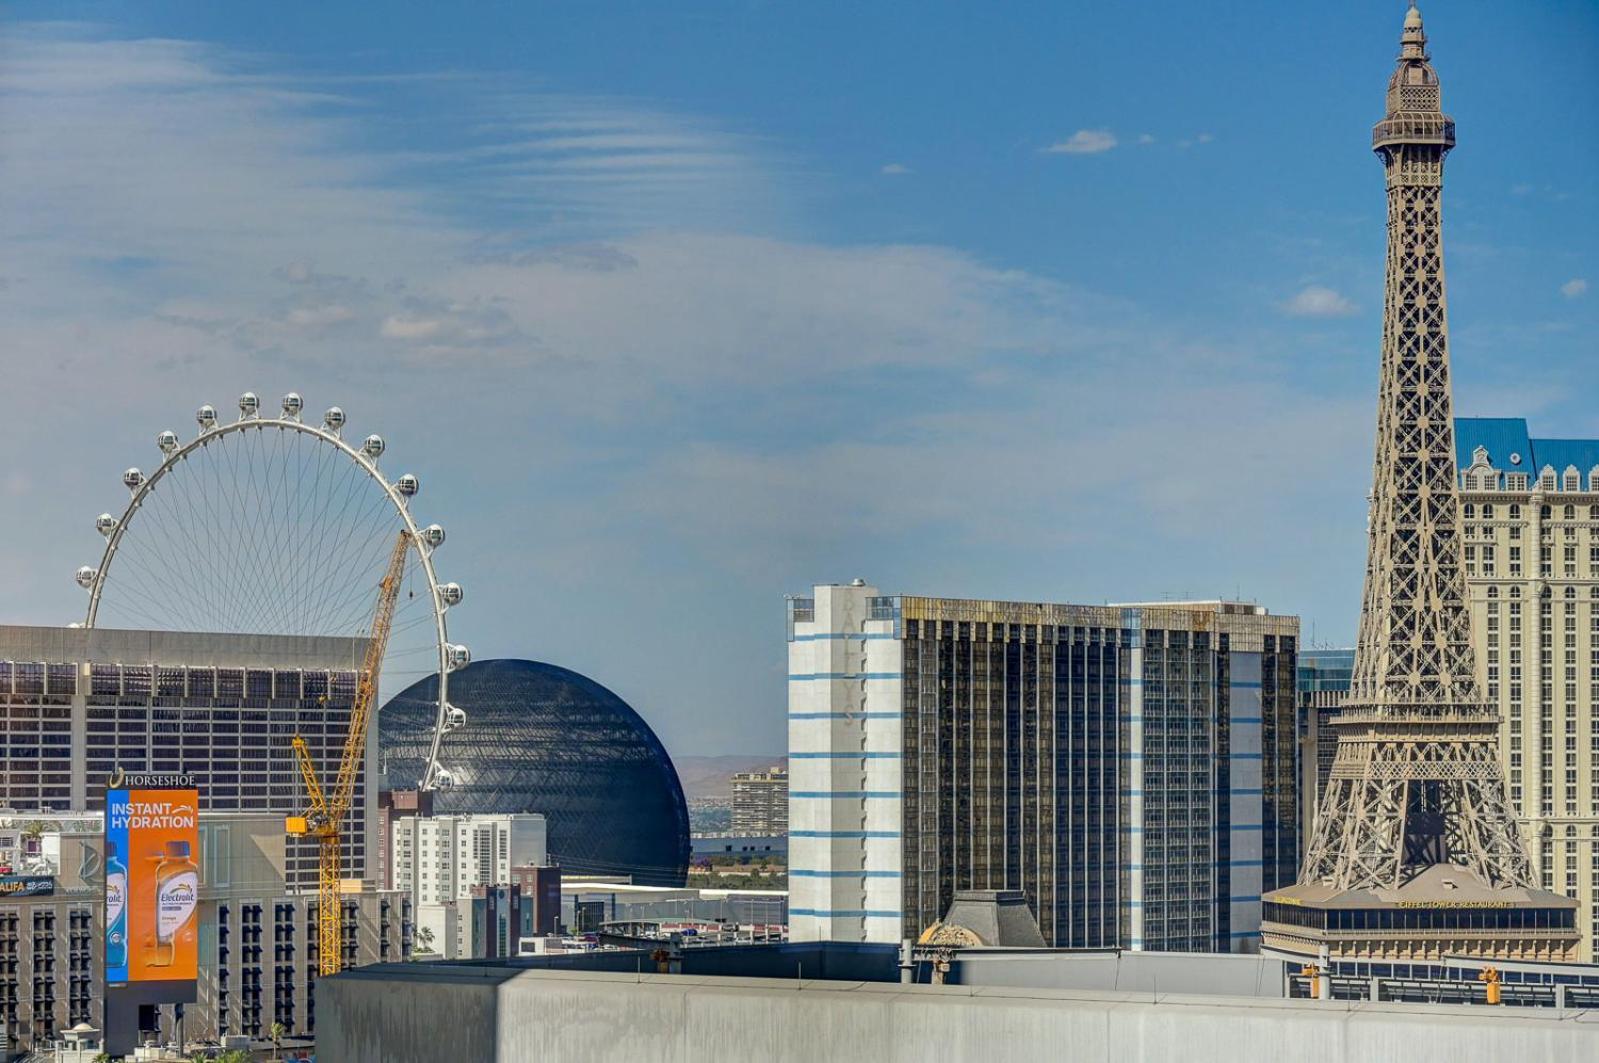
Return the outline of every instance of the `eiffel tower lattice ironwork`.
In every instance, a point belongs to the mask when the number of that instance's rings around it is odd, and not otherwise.
[[[1420,13],[1412,6],[1405,19],[1399,61],[1388,88],[1386,117],[1374,127],[1373,145],[1387,172],[1388,246],[1378,417],[1364,597],[1351,693],[1338,720],[1338,749],[1299,879],[1342,889],[1397,888],[1432,866],[1447,863],[1467,869],[1489,887],[1533,886],[1532,869],[1507,800],[1498,754],[1498,720],[1476,680],[1462,572],[1440,211],[1443,162],[1455,142],[1454,122],[1442,113],[1439,82],[1431,64]]]

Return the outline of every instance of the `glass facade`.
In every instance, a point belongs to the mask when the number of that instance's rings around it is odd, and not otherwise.
[[[304,737],[322,778],[336,774],[356,685],[356,670],[195,666],[174,661],[142,663],[0,660],[0,708],[7,739],[0,747],[0,805],[22,812],[103,811],[107,778],[115,771],[192,774],[200,793],[202,812],[293,813],[304,811],[306,796],[290,743],[296,733]],[[363,877],[366,871],[365,814],[366,782],[364,766],[357,777],[352,809],[345,824],[347,877]],[[313,840],[288,838],[286,878],[292,889],[316,886],[317,856]],[[82,800],[73,801],[74,764],[81,772]],[[73,714],[82,713],[82,734],[73,735]]]
[[[1250,632],[1242,654],[1227,631],[1208,630],[1205,613],[1160,609],[1162,627],[1145,629],[1149,610],[1081,608],[1084,623],[1014,623],[969,619],[970,603],[918,598],[903,618],[902,726],[903,730],[903,926],[913,936],[942,917],[958,889],[1021,889],[1048,944],[1059,947],[1125,947],[1178,951],[1233,951],[1257,937],[1260,892],[1294,881],[1299,857],[1294,712],[1295,636],[1257,634],[1265,621],[1252,617],[1223,622]],[[1171,627],[1179,619],[1201,630]]]
[[[1575,924],[1575,909],[1467,905],[1459,907],[1408,906],[1403,908],[1329,909],[1272,903],[1267,903],[1265,918],[1275,923],[1308,929],[1352,932],[1441,931],[1479,931],[1545,929],[1571,929]]]
[[[1206,632],[1154,629],[1143,632],[1142,762],[1142,926],[1138,936],[1145,949],[1175,951],[1208,951],[1229,933],[1228,906],[1210,902],[1230,895],[1230,747],[1228,662]]]
[[[1332,722],[1348,694],[1353,676],[1354,652],[1352,648],[1302,650],[1298,657],[1296,688],[1300,749],[1300,782],[1297,788],[1301,828],[1307,837],[1313,827],[1317,805],[1325,790],[1336,752],[1337,736]],[[1294,879],[1290,876],[1283,884],[1287,885]]]
[[[1047,943],[1064,946],[1112,946],[1118,942],[1118,713],[1127,684],[1125,647],[1131,635],[1115,628],[911,619],[904,627],[904,922],[918,931],[943,917],[957,889],[1022,889],[1026,894]]]
[[[303,813],[308,798],[290,745],[296,733],[305,739],[320,778],[331,780],[337,774],[357,682],[357,671],[92,663],[86,698],[86,756],[88,809],[103,810],[107,778],[117,767],[129,772],[180,773],[194,776],[204,812],[246,812]],[[344,822],[344,875],[352,878],[365,877],[367,856],[365,831],[366,773],[364,765],[358,770],[351,809]],[[317,846],[310,838],[287,838],[286,879],[292,888],[314,888],[317,882]]]
[[[450,675],[449,700],[466,712],[466,725],[444,737],[439,761],[455,782],[436,791],[434,807],[438,814],[536,812],[546,816],[549,855],[568,874],[631,875],[638,884],[680,886],[685,882],[690,851],[687,807],[675,768],[652,730],[628,704],[600,684],[565,668],[524,660],[478,661]],[[437,676],[429,676],[388,701],[377,718],[385,788],[412,788],[421,775],[435,720]]]
[[[1273,890],[1296,882],[1304,837],[1300,829],[1302,799],[1297,781],[1299,762],[1296,691],[1298,654],[1297,637],[1268,635],[1264,637],[1261,686],[1262,736],[1263,890]]]
[[[77,668],[74,664],[0,660],[0,706],[6,731],[4,744],[0,744],[0,806],[21,810],[72,811],[72,708],[77,689]]]

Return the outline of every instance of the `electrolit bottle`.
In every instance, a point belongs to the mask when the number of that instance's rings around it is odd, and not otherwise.
[[[147,962],[150,967],[173,966],[176,953],[176,943],[193,924],[198,901],[198,867],[191,861],[189,841],[167,841],[164,856],[156,868],[156,935],[149,948]]]
[[[108,969],[124,968],[127,964],[127,921],[126,904],[127,874],[125,865],[120,858],[115,842],[106,842],[106,906],[105,919],[106,933],[105,964]]]

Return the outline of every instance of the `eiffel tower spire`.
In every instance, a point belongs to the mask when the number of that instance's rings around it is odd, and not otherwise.
[[[1264,897],[1266,946],[1291,952],[1333,939],[1347,956],[1355,947],[1333,930],[1343,916],[1360,909],[1360,927],[1403,929],[1420,909],[1438,909],[1403,946],[1386,933],[1367,934],[1370,953],[1426,956],[1437,950],[1559,958],[1576,947],[1576,931],[1567,927],[1575,903],[1534,888],[1531,866],[1507,797],[1498,755],[1498,718],[1478,687],[1462,569],[1440,205],[1445,155],[1455,146],[1455,124],[1444,112],[1420,12],[1412,5],[1405,18],[1397,64],[1388,86],[1386,114],[1373,130],[1373,148],[1386,168],[1388,242],[1374,469],[1363,605],[1350,695],[1337,719],[1338,748],[1297,885]],[[1562,933],[1551,934],[1550,917],[1512,946],[1521,913],[1505,913],[1503,925],[1472,924],[1449,914],[1462,905],[1561,911]],[[1453,942],[1434,931],[1457,929]]]
[[[1412,5],[1405,19],[1399,58],[1387,92],[1387,114],[1374,128],[1372,145],[1386,167],[1388,203],[1388,247],[1377,432],[1364,597],[1351,693],[1339,720],[1340,738],[1327,800],[1308,849],[1302,876],[1346,889],[1377,885],[1395,888],[1437,863],[1453,863],[1471,870],[1486,885],[1532,885],[1531,867],[1508,806],[1497,754],[1497,718],[1477,686],[1461,560],[1440,203],[1444,158],[1455,143],[1454,122],[1442,112],[1439,80],[1431,64],[1420,12]]]

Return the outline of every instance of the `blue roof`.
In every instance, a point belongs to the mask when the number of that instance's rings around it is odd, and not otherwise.
[[[1526,420],[1522,418],[1456,418],[1455,425],[1457,466],[1462,472],[1470,467],[1474,450],[1479,446],[1487,450],[1490,464],[1502,471],[1526,471],[1530,478],[1536,478],[1539,466],[1534,463],[1534,451]],[[1520,461],[1512,461],[1513,455]]]
[[[1534,480],[1546,465],[1561,474],[1573,465],[1585,479],[1599,463],[1599,440],[1531,439],[1526,420],[1521,418],[1457,418],[1455,422],[1457,467],[1463,471],[1470,467],[1474,450],[1479,446],[1487,450],[1490,464],[1499,470],[1525,472]],[[1520,462],[1512,461],[1513,456],[1520,456]]]
[[[1588,474],[1599,465],[1599,440],[1568,440],[1539,439],[1531,441],[1540,472],[1544,466],[1551,466],[1557,474],[1562,474],[1570,467],[1575,466],[1586,484]]]

